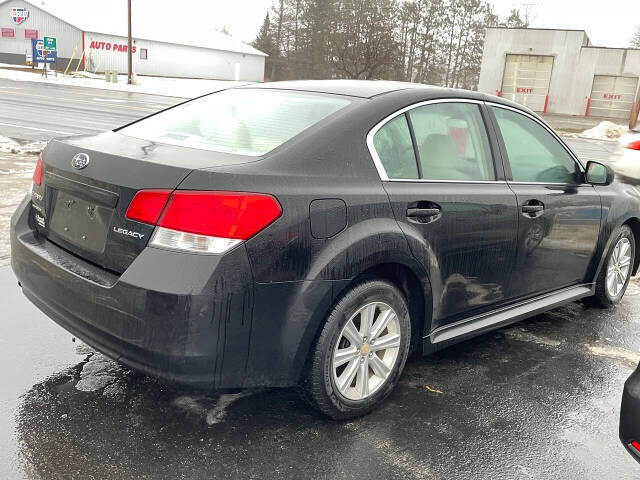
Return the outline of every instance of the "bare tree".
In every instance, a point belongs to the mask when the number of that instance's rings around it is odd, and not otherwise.
[[[638,26],[632,38],[631,37],[630,46],[633,48],[640,48],[640,26]]]
[[[267,70],[271,79],[300,78],[333,78],[394,79],[473,89],[477,84],[483,47],[485,27],[498,25],[527,26],[527,21],[516,8],[504,21],[493,13],[490,5],[483,0],[274,0],[270,15],[263,25],[253,45],[272,56],[267,60]]]

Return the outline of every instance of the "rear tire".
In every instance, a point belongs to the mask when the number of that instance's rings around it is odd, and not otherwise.
[[[406,301],[402,294],[395,286],[384,280],[368,280],[349,289],[330,312],[314,347],[304,385],[307,398],[313,406],[331,418],[343,420],[362,416],[375,409],[394,388],[399,379],[408,355],[411,336],[411,324]]]
[[[612,242],[596,282],[596,288],[595,293],[590,302],[602,308],[608,308],[620,302],[625,292],[631,277],[635,258],[635,238],[630,228],[626,225],[622,225],[614,233]]]

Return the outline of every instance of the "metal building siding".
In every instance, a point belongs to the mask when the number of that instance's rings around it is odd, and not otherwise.
[[[526,55],[553,57],[553,64],[549,85],[549,96],[548,113],[584,115],[592,92],[595,76],[640,77],[640,50],[593,47],[583,31],[532,29],[488,28],[486,32],[478,90],[485,93],[495,94],[503,90],[502,85],[509,86],[509,76],[513,74],[509,70],[507,57],[513,55],[521,56]],[[600,109],[596,101],[596,110],[590,110],[590,115],[605,115],[604,110],[610,107]],[[525,97],[514,99],[521,102],[529,102],[530,98]],[[527,103],[530,108],[541,109],[537,100],[538,105]],[[510,99],[513,92],[501,92]],[[591,109],[595,106],[591,98]]]
[[[549,90],[554,60],[554,56],[530,55],[519,55],[507,54],[502,85],[502,96],[525,106],[535,111],[543,111]]]
[[[180,45],[134,38],[133,71],[140,75],[149,75],[177,77],[235,80],[236,68],[239,68],[239,81],[264,81],[264,57],[262,56]],[[127,73],[127,53],[120,48],[114,49],[113,45],[124,46],[128,40],[124,37],[85,32],[85,46],[87,50],[87,69],[93,71],[116,70],[120,73]],[[147,49],[147,60],[141,58],[141,49]]]
[[[57,37],[58,58],[71,58],[75,48],[77,58],[81,55],[82,47],[82,32],[77,28],[33,5],[24,1],[11,0],[0,5],[0,28],[13,28],[15,32],[15,38],[0,38],[0,53],[19,54],[23,55],[31,52],[31,38],[24,39],[24,29],[38,30],[38,38],[45,36]],[[28,18],[18,26],[14,24],[11,17],[11,8],[26,8],[29,12]]]
[[[626,119],[629,118],[632,107],[635,100],[638,83],[638,77],[619,76],[609,75],[595,75],[593,81],[590,106],[588,114],[592,116],[610,117]]]

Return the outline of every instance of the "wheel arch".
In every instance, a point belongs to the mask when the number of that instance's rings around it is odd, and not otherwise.
[[[375,278],[385,280],[398,288],[405,298],[409,311],[412,333],[412,349],[421,351],[421,342],[423,337],[429,329],[432,309],[432,300],[430,282],[426,276],[421,280],[415,272],[406,265],[399,263],[383,263],[369,268],[356,277],[350,285],[356,284],[368,278]]]
[[[427,334],[431,323],[432,305],[431,285],[428,277],[405,263],[394,261],[388,261],[372,265],[366,268],[348,282],[341,282],[339,287],[334,290],[331,304],[322,315],[325,320],[334,307],[347,292],[356,285],[368,279],[378,279],[385,280],[397,287],[406,299],[409,310],[412,333],[412,348],[416,351],[422,351],[422,337]],[[313,335],[312,345],[316,342],[325,322],[320,322]]]
[[[633,233],[635,241],[635,246],[634,261],[632,271],[632,275],[636,275],[640,266],[640,220],[636,217],[630,217],[622,224],[629,226]]]

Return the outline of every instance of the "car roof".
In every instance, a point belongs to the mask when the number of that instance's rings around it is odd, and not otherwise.
[[[369,98],[386,93],[401,90],[418,88],[425,89],[429,88],[434,89],[439,88],[421,84],[396,81],[374,80],[353,80],[345,79],[343,80],[311,80],[283,81],[244,85],[238,88],[251,88],[274,89],[291,90],[333,94],[350,96],[364,98]]]
[[[288,90],[348,96],[366,99],[388,99],[396,97],[399,102],[428,100],[442,98],[451,98],[472,99],[505,105],[537,116],[534,112],[524,106],[504,98],[479,92],[455,88],[450,88],[409,82],[378,80],[360,80],[342,79],[340,80],[307,80],[285,81],[245,84],[233,88],[267,89]]]

